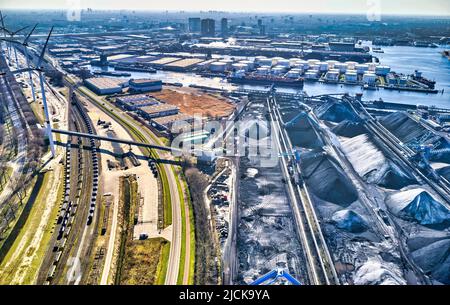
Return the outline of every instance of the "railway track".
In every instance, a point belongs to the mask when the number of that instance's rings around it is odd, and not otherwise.
[[[78,137],[70,137],[67,143],[65,170],[64,193],[60,210],[51,243],[38,277],[38,283],[53,284],[64,284],[79,283],[88,263],[86,259],[89,255],[91,248],[90,236],[96,224],[95,212],[98,187],[98,176],[99,172],[97,150],[95,141]],[[93,133],[92,124],[80,104],[75,100],[69,108],[69,128],[78,132]]]
[[[305,254],[308,270],[310,283],[317,285],[332,285],[339,284],[339,280],[330,254],[326,243],[317,217],[307,189],[301,177],[301,171],[297,164],[292,169],[293,172],[289,172],[288,167],[292,165],[294,161],[291,156],[292,146],[284,128],[280,125],[281,119],[281,115],[276,108],[276,102],[273,100],[268,100],[269,113],[272,121],[281,156],[282,168],[286,181],[291,199],[291,203],[294,214],[298,232]],[[298,179],[291,179],[294,175]]]
[[[426,176],[416,165],[411,162],[409,158],[413,157],[415,153],[412,149],[401,144],[400,140],[382,125],[371,115],[367,111],[359,101],[356,101],[359,103],[358,107],[366,118],[365,121],[365,125],[372,134],[381,140],[382,144],[394,155],[398,157],[406,167],[414,173],[417,178],[430,186],[440,197],[446,201],[447,206],[450,206],[450,183],[443,177],[439,177],[440,180],[434,181]],[[355,108],[353,102],[346,97],[345,100],[357,114],[361,116],[360,112]]]

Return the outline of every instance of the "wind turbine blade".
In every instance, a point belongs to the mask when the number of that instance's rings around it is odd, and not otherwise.
[[[23,43],[23,45],[26,45],[27,44],[30,37],[36,28],[38,24],[35,24],[35,25],[28,35],[26,37]]]
[[[5,41],[10,43],[23,44],[15,40],[7,39],[9,38],[4,38],[0,37],[1,42],[2,41]]]
[[[13,33],[11,32],[7,29],[5,27],[1,27],[0,29],[4,32],[11,36]]]
[[[13,31],[11,35],[13,36],[22,31],[29,27],[30,26],[26,26],[14,32]]]
[[[37,63],[37,64],[38,69],[41,65],[42,60],[43,60],[48,43],[49,40],[52,33],[54,27],[52,25],[52,27],[47,38],[43,48],[41,52],[40,56]]]
[[[30,68],[22,68],[24,69],[20,69],[13,71],[10,72],[14,74],[18,73],[21,73],[31,71],[34,69]]]

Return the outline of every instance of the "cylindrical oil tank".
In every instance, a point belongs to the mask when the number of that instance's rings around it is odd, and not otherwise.
[[[364,73],[363,78],[363,82],[367,84],[374,84],[376,80],[377,76],[373,73],[369,72],[365,72],[367,73]]]
[[[331,71],[327,72],[326,77],[327,80],[333,81],[337,81],[339,78],[339,74],[340,76],[339,72],[334,70],[335,71]]]
[[[357,74],[356,70],[348,70],[345,75],[345,77],[346,81],[351,82],[356,82],[357,80]]]
[[[328,63],[326,62],[321,62],[317,65],[319,65],[319,70],[320,72],[324,72],[328,71]]]
[[[366,64],[359,64],[355,66],[355,68],[358,74],[363,74],[367,71],[369,70],[369,66]]]
[[[210,64],[210,71],[215,72],[225,72],[227,68],[227,63],[221,62],[214,62]]]
[[[347,64],[343,63],[339,63],[335,64],[335,69],[337,69],[341,72],[339,73],[345,73],[347,70]]]
[[[232,64],[232,69],[235,71],[243,70],[244,71],[248,71],[248,66],[246,64],[240,63],[236,63]]]
[[[385,76],[390,73],[391,68],[388,66],[384,66],[380,65],[375,68],[375,74],[381,76]]]
[[[348,69],[350,70],[354,70],[356,65],[359,63],[352,61],[348,61],[344,64],[346,64]]]
[[[334,69],[335,65],[340,62],[337,61],[335,60],[329,60],[327,61],[328,67],[329,70]]]

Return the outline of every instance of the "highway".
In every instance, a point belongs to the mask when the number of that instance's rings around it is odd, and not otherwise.
[[[314,207],[305,184],[302,178],[302,174],[299,166],[295,162],[292,156],[293,148],[286,131],[282,125],[282,120],[281,115],[278,109],[278,104],[274,98],[268,98],[267,104],[271,120],[272,128],[281,158],[282,170],[287,186],[298,234],[302,245],[306,260],[310,283],[314,285],[336,285],[340,283],[333,262],[323,235],[321,229]]]

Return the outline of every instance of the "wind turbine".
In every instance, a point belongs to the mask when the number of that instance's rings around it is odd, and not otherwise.
[[[18,34],[20,32],[29,27],[27,26],[15,31],[11,31],[6,28],[4,24],[4,19],[3,16],[1,21],[2,23],[2,30],[4,34],[4,37],[6,37],[6,33],[10,36],[11,40],[14,40],[14,36]],[[17,55],[17,51],[15,47],[14,49],[13,47],[15,55],[16,66],[19,70],[18,58]],[[9,60],[11,61],[11,56],[10,49],[12,45],[11,46],[11,42],[9,42],[8,55]]]
[[[32,93],[33,101],[36,101],[35,91],[33,82],[32,71],[29,60],[28,45],[29,47],[28,41],[30,37],[38,25],[36,24],[30,32],[25,38],[23,42],[21,43],[18,41],[14,40],[2,39],[0,37],[0,41],[3,40],[7,41],[7,42],[19,44],[23,46],[24,56],[25,54],[26,61],[29,77],[29,81]],[[13,72],[16,73],[18,72]]]
[[[44,113],[46,126],[45,127],[47,136],[48,136],[52,157],[55,157],[55,148],[52,133],[51,123],[45,92],[45,84],[44,79],[42,62],[43,62],[47,46],[50,38],[53,31],[53,26],[48,35],[45,43],[42,50],[35,67],[33,67],[12,71],[12,73],[20,73],[34,70],[38,72],[38,73],[42,95],[42,101],[44,108]]]
[[[7,16],[3,16],[1,10],[0,12],[0,16],[2,29],[3,37],[6,38],[6,33],[3,29],[5,28],[4,23],[4,18]],[[6,49],[5,54],[7,54],[9,59],[9,53],[8,44],[5,42]],[[3,51],[3,43],[1,43],[0,46],[1,51]]]

